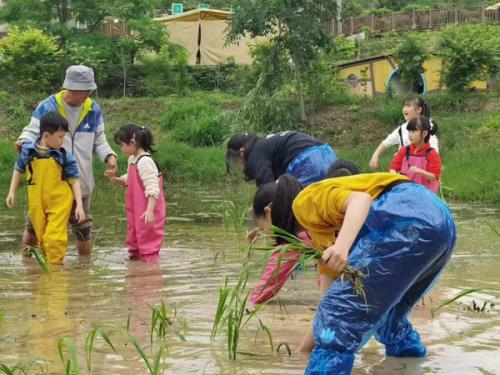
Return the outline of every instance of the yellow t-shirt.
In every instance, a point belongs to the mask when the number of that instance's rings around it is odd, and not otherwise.
[[[370,174],[362,174],[323,180],[310,185],[300,192],[298,196],[294,200],[292,208],[298,223],[308,231],[313,241],[314,246],[319,249],[324,250],[332,245],[342,225],[344,217],[343,207],[346,201],[352,192],[364,192],[369,194],[373,199],[377,199],[384,189],[389,185],[400,180],[408,180],[407,177],[398,174],[390,173],[372,173]]]

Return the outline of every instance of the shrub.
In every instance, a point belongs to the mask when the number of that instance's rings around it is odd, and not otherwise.
[[[54,88],[60,85],[60,75],[62,71],[61,62],[62,56],[55,38],[44,34],[41,30],[35,29],[30,27],[23,31],[14,26],[9,31],[9,35],[0,41],[0,73],[2,85],[10,91],[15,90],[27,92],[39,92]]]
[[[400,78],[406,83],[410,85],[412,92],[417,92],[417,87],[419,80],[420,82],[419,76],[424,73],[425,69],[423,67],[424,62],[428,59],[429,53],[421,37],[415,33],[409,33],[404,36],[401,39],[393,53],[395,60],[398,64]]]
[[[492,76],[500,70],[500,27],[496,26],[482,25],[469,25],[458,27],[449,27],[441,32],[438,43],[439,52],[443,59],[443,71],[441,76],[444,84],[453,92],[464,92],[472,80],[479,79],[485,79],[488,74]]]
[[[217,106],[197,100],[184,99],[174,102],[169,109],[166,114],[162,124],[162,129],[172,131],[172,136],[174,140],[187,143],[194,146],[207,146],[220,144],[230,132],[231,114],[222,112]]]
[[[144,52],[141,56],[139,61],[142,65],[144,91],[146,95],[153,96],[161,96],[173,93],[181,93],[185,91],[188,79],[187,54],[184,48],[180,46],[171,44],[164,44],[158,53],[149,51]]]

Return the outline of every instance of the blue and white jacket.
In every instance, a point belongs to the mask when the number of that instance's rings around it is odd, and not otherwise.
[[[101,161],[105,162],[106,158],[111,155],[115,155],[107,141],[104,130],[104,122],[99,105],[91,99],[87,98],[82,107],[81,115],[76,129],[73,134],[69,133],[65,137],[63,145],[64,149],[70,152],[75,156],[80,174],[80,181],[82,189],[82,196],[85,197],[91,194],[95,184],[93,173],[92,160],[93,154],[96,154]],[[40,103],[32,115],[30,124],[24,128],[19,138],[23,143],[36,140],[39,136],[40,122],[41,116],[46,113],[56,111],[66,118],[64,111],[64,106],[62,97],[64,90],[60,92],[52,95]]]
[[[38,144],[38,140],[29,142],[23,144],[22,149],[16,161],[15,169],[21,173],[25,174],[26,169],[33,159],[38,158],[53,158],[62,168],[62,178],[71,182],[71,181],[79,178],[79,173],[76,161],[73,155],[62,148],[58,150],[54,149],[49,149],[45,152],[41,154],[37,148]]]

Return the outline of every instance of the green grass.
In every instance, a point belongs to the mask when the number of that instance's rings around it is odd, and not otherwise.
[[[201,91],[182,97],[98,99],[104,112],[108,139],[118,154],[120,149],[113,143],[113,134],[119,126],[131,122],[150,127],[155,137],[157,152],[154,157],[164,173],[167,184],[179,183],[206,186],[229,182],[225,168],[224,159],[225,153],[224,140],[241,127],[241,120],[234,116],[246,98],[222,93]],[[500,170],[494,162],[500,159],[500,117],[499,113],[500,99],[498,93],[474,93],[454,95],[444,93],[425,96],[432,108],[432,117],[438,123],[440,147],[444,167],[443,182],[445,198],[457,201],[472,201],[495,202],[500,201]],[[339,96],[332,101],[335,105],[310,114],[305,131],[331,144],[339,157],[353,159],[368,173],[368,161],[379,142],[402,121],[402,98],[391,98],[381,97],[367,98]],[[16,136],[29,120],[30,114],[40,97],[11,95],[0,92],[0,189],[1,198],[6,196],[16,154],[13,145]],[[381,171],[387,169],[395,149],[385,151],[381,163]],[[102,163],[96,162],[95,176],[100,176],[104,169]],[[126,158],[119,156],[120,170],[124,171],[126,167]],[[20,189],[17,198],[20,204],[24,198]],[[192,145],[211,145],[202,147]]]

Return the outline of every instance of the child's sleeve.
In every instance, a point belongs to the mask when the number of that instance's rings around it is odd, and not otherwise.
[[[382,142],[385,148],[388,148],[395,145],[399,145],[400,141],[400,139],[398,131],[400,127],[397,127],[394,131],[389,134]]]
[[[428,165],[427,166],[427,171],[433,174],[438,180],[441,176],[442,169],[442,165],[439,153],[434,150],[427,156]]]
[[[23,174],[25,173],[26,167],[30,160],[29,155],[29,151],[26,147],[22,147],[21,151],[16,160],[15,166],[15,170]]]
[[[137,164],[137,169],[144,186],[145,190],[145,197],[153,197],[158,200],[160,193],[160,181],[158,168],[152,158],[148,157],[141,158]]]
[[[72,184],[79,179],[79,171],[77,165],[76,160],[73,155],[74,154],[64,151],[66,152],[66,156],[65,161],[63,168],[63,174],[65,179],[71,184]]]
[[[400,171],[402,166],[402,162],[406,152],[406,148],[404,147],[402,147],[394,157],[392,161],[389,169],[391,170]]]

